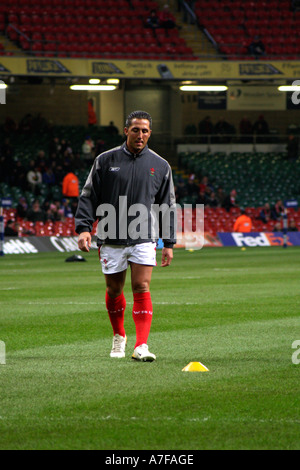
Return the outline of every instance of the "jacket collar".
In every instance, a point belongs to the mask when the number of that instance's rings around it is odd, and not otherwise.
[[[128,149],[126,141],[122,144],[123,151],[129,156],[136,158],[142,156],[148,149],[148,145],[145,146],[144,149],[143,148],[141,152],[135,154],[135,153],[130,152],[130,150]]]

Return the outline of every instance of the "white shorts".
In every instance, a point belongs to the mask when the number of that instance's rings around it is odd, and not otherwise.
[[[156,266],[156,243],[150,242],[143,243],[129,246],[119,245],[102,245],[99,249],[99,257],[102,267],[102,272],[105,274],[112,274],[121,272],[127,269],[130,262],[143,265]]]

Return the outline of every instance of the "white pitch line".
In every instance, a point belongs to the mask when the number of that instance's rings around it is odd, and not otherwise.
[[[152,303],[156,305],[198,305],[198,302],[184,302],[164,301],[166,302],[159,301],[157,302],[153,301]],[[75,302],[72,301],[68,302],[60,302],[59,305],[106,305],[106,303],[102,301],[96,302]],[[26,302],[26,305],[57,305],[57,302],[32,302],[28,301],[30,302]],[[134,302],[127,301],[128,306],[134,304],[132,303]]]
[[[0,291],[16,290],[21,289],[18,287],[3,287],[5,288],[0,288]]]
[[[138,416],[124,417],[107,415],[105,416],[94,416],[74,417],[68,416],[67,420],[76,422],[80,420],[91,421],[95,422],[100,421],[109,421],[128,422],[129,420],[133,421],[150,422],[159,422],[171,421],[175,422],[179,421],[180,423],[185,422],[206,422],[208,421],[221,422],[256,423],[273,424],[300,424],[300,419],[281,418],[277,419],[276,418],[262,419],[248,416],[242,418],[238,417],[226,418],[215,418],[210,416],[185,418],[181,417],[180,418],[168,416],[160,417],[146,417]],[[47,416],[41,417],[27,416],[25,420],[37,421],[58,422],[62,421],[65,422],[66,418],[65,416],[59,416],[55,417]],[[10,417],[0,416],[0,420],[9,421],[19,420],[19,416]]]

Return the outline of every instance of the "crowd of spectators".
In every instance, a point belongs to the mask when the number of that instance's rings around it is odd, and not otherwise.
[[[14,186],[19,188],[23,191],[29,191],[35,195],[40,195],[40,189],[42,184],[46,185],[50,188],[56,186],[62,186],[63,179],[70,170],[71,167],[73,171],[82,169],[86,167],[86,163],[81,153],[77,152],[73,153],[70,142],[63,139],[60,140],[56,137],[51,141],[48,154],[45,150],[39,150],[35,156],[27,162],[20,158],[14,158],[14,148],[7,137],[1,149],[0,159],[1,169],[0,182],[4,182],[10,186]]]
[[[237,190],[233,188],[228,194],[222,187],[215,187],[213,183],[209,180],[208,176],[203,176],[199,183],[194,174],[190,174],[187,180],[180,176],[175,186],[175,191],[176,203],[181,205],[186,204],[190,204],[195,208],[197,204],[203,204],[205,208],[222,208],[229,214],[233,208],[240,212],[232,228],[233,231],[239,231],[250,232],[253,227],[253,221],[245,208],[241,207],[239,203]],[[282,219],[285,209],[282,200],[278,200],[273,206],[266,202],[257,215],[256,219],[266,225],[271,222],[273,225],[273,231],[282,231],[283,228]],[[288,231],[299,231],[294,219],[290,217]]]
[[[34,223],[38,221],[62,221],[75,215],[80,188],[80,183],[78,177],[78,171],[88,171],[95,156],[105,150],[105,143],[99,138],[95,143],[88,132],[79,149],[73,149],[72,142],[65,138],[54,137],[50,139],[48,149],[39,150],[30,160],[15,159],[14,141],[9,136],[13,135],[12,131],[4,133],[5,137],[0,148],[0,182],[19,189],[21,193],[16,209],[16,216]],[[182,205],[183,203],[202,204],[211,208],[224,208],[228,213],[233,208],[239,208],[238,195],[235,187],[227,194],[222,187],[215,187],[207,176],[203,176],[200,183],[192,173],[187,180],[180,176],[176,180],[175,191],[177,203]],[[265,224],[271,221],[277,222],[281,218],[283,210],[282,202],[278,201],[273,207],[266,203],[259,215],[259,219]],[[214,128],[212,124],[209,115],[199,125],[199,131],[204,134],[215,132],[222,133],[222,129],[226,130],[226,122],[222,117]],[[251,130],[257,132],[267,132],[262,115],[252,127],[246,115],[241,122],[240,131],[246,134]],[[29,115],[22,120],[19,132],[33,134],[32,120]],[[111,134],[118,134],[118,130],[111,121],[110,126]],[[295,157],[294,140],[290,139],[293,143],[290,159]],[[11,224],[7,223],[7,231],[18,229]],[[46,124],[39,118],[39,125],[46,129]],[[26,193],[30,193],[31,199],[27,198]],[[295,225],[291,230],[297,229]],[[55,191],[59,187],[59,192]]]
[[[0,147],[0,183],[5,184],[9,191],[17,189],[18,199],[16,206],[16,216],[32,223],[50,221],[55,222],[64,220],[75,215],[80,189],[80,181],[76,174],[88,171],[95,156],[105,149],[103,140],[99,139],[95,143],[88,134],[79,149],[73,149],[71,142],[67,139],[55,136],[49,140],[48,148],[39,150],[29,159],[22,156],[15,157],[14,136],[20,134],[34,139],[36,135],[36,129],[32,129],[32,119],[27,115],[18,126],[12,126],[13,121],[8,120],[9,130],[5,127],[3,143]],[[8,220],[6,227],[7,234],[13,230],[18,231],[17,223]],[[111,122],[112,132],[117,130]],[[89,149],[87,155],[86,151],[87,144]]]
[[[168,4],[164,4],[162,11],[158,11],[155,9],[151,10],[149,15],[146,19],[145,23],[145,27],[152,29],[154,35],[157,29],[162,28],[167,31],[175,28],[180,29],[180,26],[176,24],[176,21],[174,16],[171,12]]]
[[[183,177],[179,177],[175,187],[176,202],[179,204],[190,203],[194,206],[197,204],[204,204],[205,206],[213,208],[222,207],[228,212],[234,207],[238,207],[237,192],[234,188],[227,194],[222,187],[215,187],[209,180],[208,176],[203,176],[200,182],[197,182],[195,174],[190,174],[187,180]]]
[[[191,124],[187,125],[185,129],[185,135],[198,134],[200,137],[200,142],[204,143],[209,141],[216,143],[230,143],[233,137],[239,133],[239,140],[243,143],[252,142],[254,135],[257,142],[267,142],[270,134],[270,127],[263,115],[259,115],[255,122],[251,122],[247,115],[242,118],[239,124],[239,129],[237,130],[235,126],[227,121],[223,116],[219,117],[218,121],[214,124],[211,119],[211,116],[207,115],[198,124],[198,126]]]

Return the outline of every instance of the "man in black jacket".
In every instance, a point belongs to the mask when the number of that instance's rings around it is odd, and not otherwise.
[[[78,245],[81,250],[88,252],[91,245],[91,233],[94,221],[98,219],[97,234],[100,261],[106,282],[106,304],[114,335],[110,357],[125,357],[126,335],[124,328],[124,314],[126,302],[123,292],[128,264],[131,269],[131,282],[134,300],[132,313],[136,329],[136,341],[132,358],[139,361],[152,361],[156,359],[155,355],[149,352],[147,342],[150,331],[153,312],[150,291],[150,284],[153,267],[156,263],[156,243],[158,235],[162,236],[164,244],[161,266],[169,266],[173,257],[173,246],[176,241],[176,207],[171,168],[167,161],[151,150],[147,144],[152,131],[152,117],[144,111],[134,111],[127,118],[124,130],[126,142],[122,145],[99,155],[96,159],[80,196],[76,217],[76,231],[79,235]],[[159,234],[153,227],[159,225]],[[139,217],[133,217],[138,213]]]

